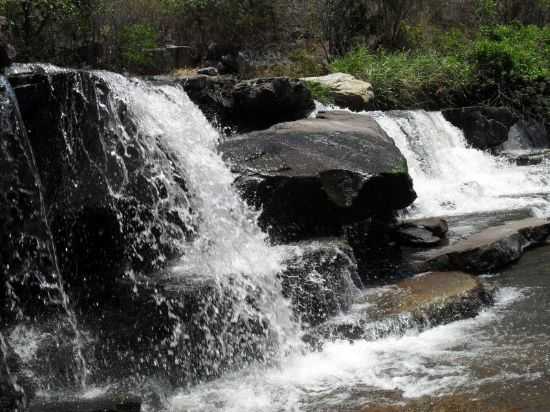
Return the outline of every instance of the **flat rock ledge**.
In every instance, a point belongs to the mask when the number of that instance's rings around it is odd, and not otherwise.
[[[528,218],[489,228],[478,233],[468,238],[443,248],[423,252],[413,255],[413,265],[418,271],[435,270],[461,270],[477,274],[489,273],[502,268],[520,259],[527,249],[545,244],[550,235],[550,220],[539,218]]]
[[[475,317],[483,307],[493,303],[493,291],[486,288],[475,276],[462,272],[426,272],[404,280],[392,286],[368,291],[354,306],[351,312],[335,318],[320,327],[305,340],[316,344],[321,339],[358,339],[375,340],[391,335],[401,335],[411,328],[423,329],[467,318]]]

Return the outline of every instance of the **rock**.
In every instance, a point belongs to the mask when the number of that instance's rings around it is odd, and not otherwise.
[[[413,259],[416,261],[415,266],[421,270],[431,269],[436,270],[463,270],[474,273],[485,273],[497,270],[519,259],[528,248],[545,244],[550,234],[550,221],[545,219],[531,218],[512,222],[484,230],[470,237],[443,248],[413,255]]]
[[[357,339],[376,340],[390,335],[403,334],[409,329],[414,328],[422,329],[476,316],[483,307],[493,302],[492,291],[486,289],[475,276],[460,272],[426,272],[402,281],[393,286],[371,291],[367,290],[362,300],[356,302],[351,312],[340,318],[336,318],[318,327],[308,338],[314,342],[321,336],[327,339]]]
[[[219,126],[231,128],[241,132],[267,128],[279,122],[297,120],[307,117],[315,108],[311,94],[303,82],[282,77],[278,78],[266,78],[243,81],[239,82],[232,77],[220,76],[206,76],[200,75],[177,80],[182,86],[193,102],[198,105],[208,119]]]
[[[442,238],[435,236],[428,230],[422,227],[417,226],[408,224],[404,224],[399,227],[396,232],[396,236],[399,244],[406,246],[417,247],[429,247],[434,246],[442,242]]]
[[[14,61],[16,57],[16,51],[12,44],[11,44],[13,39],[8,35],[9,27],[9,22],[7,18],[3,16],[0,16],[0,70],[2,70],[6,67],[11,65]]]
[[[181,210],[190,210],[181,170],[172,152],[153,136],[136,135],[135,119],[130,117],[123,101],[116,101],[113,108],[109,100],[110,91],[105,81],[93,73],[64,70],[55,72],[9,77],[18,98],[32,150],[36,155],[37,167],[43,190],[44,208],[48,216],[63,278],[73,291],[79,290],[80,303],[96,308],[98,302],[113,299],[112,288],[116,279],[123,278],[127,272],[150,273],[162,268],[166,261],[181,255],[192,229]]]
[[[544,124],[534,121],[521,120],[511,127],[508,134],[508,138],[498,149],[505,152],[509,151],[539,149],[545,149],[550,148],[550,137],[544,125]]]
[[[302,242],[294,246],[295,251],[292,260],[286,262],[287,268],[281,275],[284,296],[291,300],[293,308],[298,318],[307,324],[314,326],[339,313],[349,310],[353,299],[361,285],[357,270],[357,265],[351,247],[341,240],[323,240]]]
[[[550,160],[550,150],[540,150],[538,151],[531,151],[527,153],[523,152],[510,153],[510,152],[505,154],[508,159],[519,166],[524,166],[537,165]]]
[[[445,118],[455,126],[463,130],[466,139],[473,147],[481,150],[494,149],[501,145],[508,139],[508,135],[511,127],[519,120],[517,116],[508,109],[501,107],[487,107],[475,106],[456,109],[449,109],[441,111]]]
[[[10,360],[10,352],[5,339],[0,331],[0,410],[7,412],[22,412],[26,410],[27,402],[27,397],[23,389],[18,382],[17,378],[11,369]]]
[[[142,400],[137,396],[125,395],[105,395],[89,399],[85,398],[64,400],[52,400],[50,399],[38,400],[32,403],[28,412],[119,412],[140,412]]]
[[[266,128],[280,122],[297,120],[305,118],[312,113],[315,107],[310,91],[303,82],[283,77],[264,78],[242,81],[236,84],[234,91],[234,95],[236,107],[235,114],[237,123],[241,125],[240,129],[256,130]]]
[[[190,98],[201,110],[210,121],[218,126],[237,127],[234,118],[235,102],[233,90],[237,82],[233,77],[197,75],[177,80],[181,85]]]
[[[42,209],[42,195],[40,191],[41,184],[31,145],[20,118],[16,100],[6,79],[2,76],[0,82],[0,243],[0,329],[9,326],[16,320],[31,320],[43,318],[49,315],[62,313],[64,309],[59,303],[62,299],[62,291],[58,286],[52,240],[47,221]]]
[[[430,218],[432,219],[427,219],[403,222],[397,228],[395,233],[398,243],[405,246],[420,247],[430,247],[440,244],[448,231],[448,225],[445,220],[438,218]]]
[[[280,124],[264,131],[250,133],[228,140],[220,145],[220,150],[238,175],[236,183],[247,201],[262,211],[259,222],[276,239],[297,240],[311,237],[341,235],[345,225],[375,216],[389,218],[398,210],[406,207],[416,199],[406,161],[389,136],[369,117],[343,112],[324,113],[318,118]]]
[[[308,77],[301,80],[317,83],[328,88],[333,99],[337,106],[354,110],[359,111],[367,109],[369,103],[374,97],[374,92],[370,83],[360,80],[349,74],[343,73],[335,73],[324,76],[316,77]]]
[[[214,67],[208,67],[204,68],[197,70],[197,74],[200,75],[212,76],[216,76],[219,74],[217,69]]]

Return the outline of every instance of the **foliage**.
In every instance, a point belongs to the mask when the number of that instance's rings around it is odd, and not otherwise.
[[[154,62],[151,54],[146,51],[158,47],[157,40],[159,35],[157,30],[150,25],[144,24],[133,24],[122,30],[120,43],[122,51],[123,64],[134,67],[148,68],[154,64]]]
[[[371,82],[374,88],[377,108],[418,107],[439,107],[447,105],[459,105],[471,97],[474,89],[488,90],[497,87],[502,90],[522,81],[531,81],[550,78],[550,27],[544,27],[513,25],[500,25],[484,29],[474,38],[468,39],[465,34],[458,31],[452,31],[431,36],[431,41],[424,46],[410,51],[390,52],[383,50],[374,52],[366,48],[359,48],[334,62],[331,67],[335,71],[346,72]],[[421,39],[423,34],[409,28],[409,36]],[[487,95],[495,94],[487,90]]]
[[[325,105],[334,105],[335,103],[334,99],[329,88],[321,84],[316,82],[312,82],[308,81],[306,84],[312,95],[314,99]]]
[[[455,93],[462,93],[472,79],[471,67],[465,62],[455,56],[441,56],[431,51],[423,52],[403,52],[399,53],[382,51],[375,53],[363,48],[361,48],[334,62],[332,66],[334,71],[349,73],[359,78],[367,80],[373,84],[377,105],[381,108],[412,107],[428,107],[434,105],[434,100],[439,105],[448,104]]]

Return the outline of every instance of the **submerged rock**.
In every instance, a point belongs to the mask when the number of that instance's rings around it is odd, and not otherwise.
[[[363,220],[373,216],[391,217],[395,211],[407,207],[416,199],[406,161],[389,136],[369,117],[343,112],[322,113],[318,118],[280,124],[264,131],[243,135],[222,143],[220,149],[238,176],[236,183],[248,202],[261,210],[260,223],[276,239],[301,239],[309,237],[339,235],[344,225]]]
[[[335,73],[324,76],[316,77],[309,77],[301,79],[307,82],[317,83],[329,89],[332,98],[337,106],[357,111],[366,110],[368,104],[374,97],[373,87],[370,83],[360,80],[349,74],[343,73]]]
[[[412,328],[422,329],[476,316],[483,307],[493,303],[493,292],[486,289],[476,277],[462,272],[427,272],[399,282],[390,287],[365,291],[362,299],[356,301],[350,313],[325,323],[307,337],[314,342],[321,336],[325,339],[335,339],[344,338],[353,340],[358,339],[376,340],[391,335],[400,335]]]
[[[219,126],[232,128],[242,132],[267,128],[279,122],[290,121],[306,118],[314,110],[315,106],[310,92],[303,82],[283,77],[267,78],[239,81],[232,77],[200,75],[176,80],[182,86],[193,102],[198,105],[209,120],[214,122]]]
[[[545,244],[550,234],[550,220],[535,218],[530,218],[522,220],[511,222],[484,230],[470,237],[443,248],[420,253],[413,255],[413,259],[416,261],[415,266],[421,270],[463,270],[474,273],[484,273],[497,270],[519,259],[528,248]]]

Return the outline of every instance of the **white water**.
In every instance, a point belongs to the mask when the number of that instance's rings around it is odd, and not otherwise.
[[[259,304],[263,315],[269,323],[282,352],[294,345],[298,339],[297,325],[291,320],[291,312],[288,301],[282,297],[277,275],[284,269],[284,262],[290,252],[287,248],[270,246],[267,237],[256,224],[257,215],[249,209],[232,186],[234,177],[216,150],[219,134],[209,123],[202,113],[190,100],[181,88],[173,86],[155,86],[108,72],[99,72],[98,75],[108,82],[117,99],[125,101],[133,119],[137,121],[138,131],[142,135],[159,138],[176,152],[186,174],[185,179],[190,194],[193,213],[191,217],[197,228],[197,238],[186,249],[185,254],[172,270],[172,276],[178,279],[195,278],[202,276],[213,277],[220,283],[231,284],[231,290],[238,294],[237,302],[242,303],[236,312],[245,318],[250,308],[246,301],[247,293],[260,287],[263,292]]]
[[[315,352],[302,356],[290,356],[276,368],[243,372],[182,392],[171,399],[168,411],[173,412],[209,411],[248,412],[323,410],[342,410],[347,404],[356,409],[372,401],[374,392],[388,390],[400,390],[405,398],[415,398],[420,396],[450,393],[460,387],[471,387],[478,384],[471,374],[471,364],[493,346],[488,325],[499,321],[509,305],[524,297],[525,291],[512,288],[504,288],[498,293],[495,306],[484,311],[475,318],[456,322],[424,331],[411,330],[404,336],[393,336],[373,341],[338,341],[326,344],[321,352]]]
[[[535,166],[517,166],[504,159],[473,148],[468,145],[462,132],[447,121],[440,112],[408,111],[404,112],[368,112],[392,138],[407,160],[418,198],[408,212],[412,217],[424,217],[465,214],[492,211],[530,208],[535,215],[550,215],[550,203],[548,199],[550,192],[550,166],[546,164]]]

